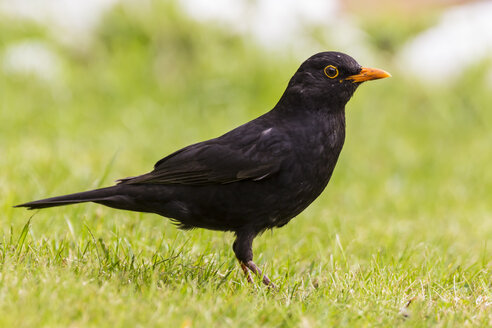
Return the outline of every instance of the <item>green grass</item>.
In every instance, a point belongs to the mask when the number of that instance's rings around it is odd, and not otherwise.
[[[154,215],[118,211],[92,204],[30,212],[10,207],[20,202],[112,184],[114,179],[146,172],[161,157],[185,145],[218,135],[272,108],[299,63],[291,58],[258,50],[253,43],[212,26],[200,25],[183,18],[173,6],[163,5],[152,10],[166,13],[166,19],[141,9],[118,8],[106,18],[89,50],[79,51],[57,44],[42,28],[0,19],[0,54],[9,43],[29,37],[42,37],[62,58],[63,75],[58,83],[45,83],[31,76],[0,75],[0,326],[84,327],[89,326],[247,327],[402,326],[486,326],[492,324],[492,172],[490,168],[492,161],[492,95],[478,66],[453,85],[436,87],[419,85],[387,63],[362,63],[390,70],[394,78],[362,85],[347,107],[347,141],[329,187],[315,203],[285,227],[259,236],[254,243],[255,260],[280,288],[274,293],[259,283],[252,287],[246,282],[232,252],[233,234],[196,230],[182,233],[167,220]]]

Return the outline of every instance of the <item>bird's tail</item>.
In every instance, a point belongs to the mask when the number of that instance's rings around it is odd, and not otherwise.
[[[14,206],[15,207],[26,207],[31,210],[34,209],[40,209],[44,208],[74,204],[86,202],[100,202],[110,198],[115,195],[115,192],[118,186],[109,187],[71,194],[55,197],[38,200]]]

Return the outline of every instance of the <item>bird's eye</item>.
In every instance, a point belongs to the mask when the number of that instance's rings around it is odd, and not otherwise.
[[[339,73],[337,68],[336,67],[332,65],[329,65],[325,67],[324,70],[325,75],[331,79],[335,78],[337,77]]]

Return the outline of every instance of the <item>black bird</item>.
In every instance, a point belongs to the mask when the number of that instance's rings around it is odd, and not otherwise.
[[[267,276],[263,274],[253,261],[252,242],[257,235],[265,230],[285,225],[316,199],[328,184],[343,145],[345,136],[345,106],[358,86],[365,81],[389,77],[389,73],[382,70],[362,67],[350,56],[337,52],[321,52],[304,61],[291,79],[284,93],[275,107],[265,114],[217,138],[190,145],[171,154],[156,163],[153,171],[142,175],[118,180],[115,186],[29,202],[15,206],[36,209],[86,202],[92,202],[118,209],[154,213],[170,218],[182,229],[201,228],[234,232],[236,236],[233,246],[233,250],[249,282],[253,282],[249,270],[261,277],[264,284],[273,285]]]

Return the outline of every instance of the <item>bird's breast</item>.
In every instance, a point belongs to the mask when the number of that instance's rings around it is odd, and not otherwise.
[[[282,215],[277,216],[275,224],[281,226],[304,209],[320,195],[327,185],[333,172],[345,139],[345,127],[344,116],[328,118],[316,119],[302,123],[306,124],[291,133],[292,153],[284,163],[284,167],[277,179],[281,190],[285,188],[289,190],[288,192],[279,192],[290,199],[284,199],[279,203],[283,204]]]
[[[318,117],[314,117],[309,121],[305,123],[309,128],[295,136],[300,146],[296,147],[297,156],[299,161],[302,165],[304,175],[312,179],[316,178],[321,181],[328,182],[337,161],[345,140],[345,123],[344,112]]]

